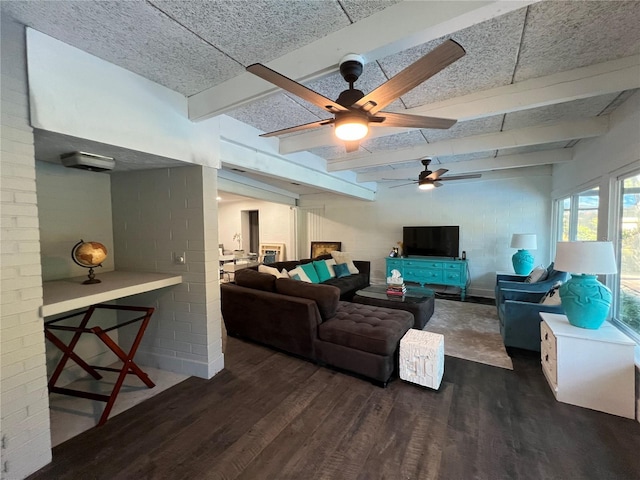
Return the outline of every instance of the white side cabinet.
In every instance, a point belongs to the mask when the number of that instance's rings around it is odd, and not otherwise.
[[[572,326],[564,315],[545,313],[540,313],[542,318],[541,327],[541,356],[543,372],[557,400],[566,403],[633,419],[635,415],[635,376],[634,353],[635,343],[607,321],[599,330],[590,330]]]

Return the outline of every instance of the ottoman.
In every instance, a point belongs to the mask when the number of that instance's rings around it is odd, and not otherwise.
[[[321,323],[318,327],[318,337],[314,342],[317,358],[323,363],[359,374],[385,386],[398,365],[398,347],[400,340],[411,327],[414,321],[412,313],[404,311],[340,301],[336,315],[332,318]]]
[[[413,329],[410,329],[403,337],[400,342],[399,374],[401,379],[438,390],[444,373],[444,335]]]
[[[357,291],[352,301],[359,304],[376,306],[407,311],[413,314],[414,318],[413,328],[422,330],[434,313],[434,295],[432,291],[428,289],[420,287],[407,287],[407,292],[405,296],[390,296],[386,294],[386,285],[373,285],[364,289]]]

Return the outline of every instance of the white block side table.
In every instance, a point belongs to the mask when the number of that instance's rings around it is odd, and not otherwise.
[[[435,389],[439,389],[444,372],[444,335],[433,333],[415,329],[410,329],[403,337],[400,341],[399,368],[399,375],[401,379],[410,382]]]

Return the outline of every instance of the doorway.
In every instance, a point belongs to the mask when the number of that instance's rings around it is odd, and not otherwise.
[[[249,239],[249,252],[254,253],[259,251],[260,238],[259,229],[259,210],[246,210],[242,211],[241,220],[241,225],[243,237]]]

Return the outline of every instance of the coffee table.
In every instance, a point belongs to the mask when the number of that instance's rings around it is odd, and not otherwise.
[[[352,301],[353,303],[357,303],[394,309],[398,309],[411,312],[414,316],[414,324],[413,328],[422,330],[434,312],[434,300],[435,296],[433,291],[427,288],[416,286],[406,286],[407,290],[405,296],[394,296],[385,294],[387,289],[386,285],[373,285],[357,291]]]

